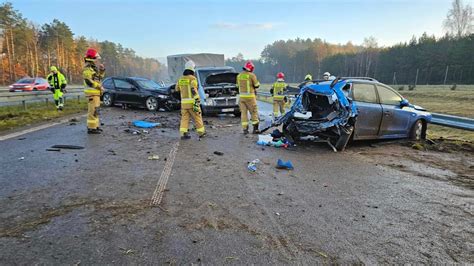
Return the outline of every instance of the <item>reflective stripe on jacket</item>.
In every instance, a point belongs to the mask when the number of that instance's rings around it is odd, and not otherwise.
[[[287,86],[286,82],[278,81],[272,85],[273,89],[273,99],[276,100],[283,100],[285,96],[283,94]]]
[[[255,98],[255,89],[259,87],[260,85],[255,74],[251,72],[244,71],[237,76],[237,85],[239,88],[239,94],[240,98]]]
[[[95,68],[95,64],[94,66],[91,62],[87,63],[83,70],[84,87],[84,91],[87,96],[100,95],[101,93],[101,85],[99,81],[98,83],[99,77],[98,79],[98,74]]]
[[[47,77],[48,82],[50,86],[56,90],[59,89],[61,89],[63,84],[67,84],[67,82],[63,74],[58,71],[57,70],[57,74],[50,73]]]
[[[198,86],[196,77],[192,75],[188,75],[184,76],[181,76],[177,82],[176,85],[176,91],[180,92],[181,98],[181,107],[184,109],[188,109],[193,108],[193,104],[194,104],[196,100],[199,100],[199,95],[197,89]]]

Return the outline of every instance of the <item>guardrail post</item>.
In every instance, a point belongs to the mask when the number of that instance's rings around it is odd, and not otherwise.
[[[46,108],[47,106],[48,108],[49,98],[45,98],[45,102]]]
[[[22,100],[22,104],[23,110],[26,110],[27,109],[26,100]]]
[[[77,95],[77,102],[80,103],[80,95]]]

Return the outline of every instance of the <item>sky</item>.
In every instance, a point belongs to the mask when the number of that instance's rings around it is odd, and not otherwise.
[[[309,38],[320,38],[332,43],[346,43],[351,40],[354,44],[361,44],[365,37],[374,36],[381,46],[389,46],[401,42],[409,41],[413,35],[419,36],[424,32],[438,36],[443,35],[442,23],[451,4],[451,0],[302,0],[240,0],[197,0],[193,1],[177,0],[173,1],[131,0],[10,0],[17,9],[27,18],[37,24],[49,23],[56,18],[68,24],[76,36],[83,36],[101,41],[109,40],[135,50],[138,55],[162,59],[172,54],[209,52],[225,54],[226,58],[242,53],[245,58],[258,58],[266,45],[282,39]],[[472,3],[474,0],[464,0],[464,3]]]

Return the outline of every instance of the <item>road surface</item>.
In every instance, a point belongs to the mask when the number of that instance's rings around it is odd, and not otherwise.
[[[360,143],[349,147],[345,153],[335,153],[324,144],[303,143],[288,150],[255,145],[258,136],[241,134],[239,119],[229,116],[205,118],[209,137],[199,141],[193,131],[193,140],[180,141],[178,135],[179,113],[151,113],[141,110],[109,108],[102,112],[104,135],[86,135],[84,117],[77,122],[61,124],[0,142],[2,171],[0,177],[0,264],[187,264],[191,263],[216,264],[415,263],[474,263],[474,250],[472,170],[474,163],[471,150],[452,153],[413,150],[402,142]],[[161,122],[162,126],[136,136],[126,131],[134,119],[145,119]],[[83,146],[82,150],[45,151],[54,144],[67,144]],[[296,168],[292,171],[274,169],[278,158],[292,161]],[[247,171],[247,162],[257,158],[261,161],[255,173]],[[154,155],[159,156],[159,160],[148,160]]]

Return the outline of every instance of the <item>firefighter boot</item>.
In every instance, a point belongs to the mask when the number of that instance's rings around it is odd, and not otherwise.
[[[191,137],[188,132],[185,132],[181,137],[182,140],[190,139]]]
[[[259,134],[260,133],[259,128],[259,124],[258,123],[253,125],[253,129],[252,133],[255,134]]]

